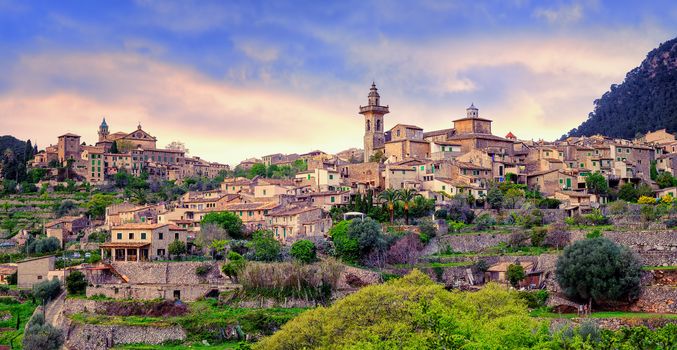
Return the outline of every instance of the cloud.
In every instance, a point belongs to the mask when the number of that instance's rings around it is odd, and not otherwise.
[[[573,3],[568,5],[561,5],[556,8],[538,8],[534,10],[533,15],[534,17],[545,20],[551,24],[564,24],[577,22],[583,18],[584,14],[582,5],[578,3]]]
[[[275,47],[270,44],[259,42],[253,39],[240,39],[235,41],[236,48],[242,52],[248,57],[257,61],[264,63],[269,63],[274,61],[278,59],[279,54],[279,50]]]
[[[193,34],[199,34],[211,30],[219,28],[227,24],[239,23],[243,18],[242,8],[236,8],[234,3],[211,1],[177,0],[173,1],[155,0],[135,0],[136,4],[148,13],[136,18],[139,23],[146,23],[178,33]]]
[[[0,96],[0,111],[13,117],[0,119],[0,130],[10,130],[18,136],[39,141],[41,145],[56,141],[56,135],[67,132],[73,132],[83,136],[83,140],[92,143],[96,141],[96,130],[102,117],[106,116],[112,132],[133,130],[138,122],[159,139],[159,147],[175,140],[184,141],[194,154],[209,160],[236,163],[243,158],[277,152],[304,152],[318,148],[329,151],[337,151],[361,144],[361,123],[353,105],[347,106],[328,99],[294,95],[286,92],[233,86],[206,76],[189,68],[168,64],[130,53],[73,54],[69,53],[46,53],[23,57],[12,69],[8,77],[10,89]]]

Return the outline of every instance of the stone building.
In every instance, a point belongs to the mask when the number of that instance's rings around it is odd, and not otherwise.
[[[364,128],[365,132],[364,137],[364,162],[369,162],[370,157],[377,151],[384,152],[385,137],[384,126],[384,116],[389,113],[389,106],[380,106],[380,96],[375,84],[373,82],[368,97],[368,102],[367,106],[359,106],[359,113],[364,116],[365,123]]]
[[[17,262],[17,287],[21,289],[28,289],[32,288],[34,284],[42,282],[47,280],[49,272],[55,269],[55,256],[43,256],[45,257],[30,258]]]
[[[112,261],[147,261],[153,259],[164,258],[168,256],[168,247],[173,241],[178,240],[187,243],[187,236],[186,229],[168,223],[148,224],[134,224],[125,224],[111,228],[111,241],[100,245],[102,259],[108,259]]]
[[[62,135],[58,137],[57,150],[57,160],[63,164],[68,160],[77,161],[80,157],[81,150],[80,147],[80,136],[75,134],[69,133]]]
[[[295,240],[296,238],[310,236],[323,236],[327,234],[332,225],[332,221],[330,217],[326,217],[323,210],[317,207],[293,207],[268,214],[269,226],[277,239],[284,242],[290,240]]]

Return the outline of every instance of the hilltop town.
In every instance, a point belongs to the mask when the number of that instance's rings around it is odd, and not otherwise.
[[[181,143],[158,149],[158,140],[140,126],[130,132],[110,133],[107,120],[101,120],[95,145],[82,144],[80,136],[67,132],[41,151],[24,144],[24,153],[3,157],[0,205],[0,292],[7,300],[0,344],[16,346],[31,337],[30,314],[44,313],[42,324],[69,349],[154,348],[173,346],[284,348],[285,323],[315,306],[342,307],[336,300],[359,297],[385,283],[384,293],[420,283],[445,294],[445,289],[519,301],[519,311],[529,320],[556,320],[563,327],[593,329],[600,339],[626,341],[630,336],[612,332],[624,326],[638,333],[649,327],[647,338],[671,334],[673,346],[677,316],[677,139],[665,130],[656,130],[629,140],[601,136],[573,137],[551,142],[520,139],[518,128],[502,136],[492,134],[492,120],[472,104],[444,130],[429,130],[410,124],[387,125],[389,106],[382,103],[376,84],[371,85],[365,106],[358,106],[355,123],[364,122],[364,145],[331,155],[318,150],[302,154],[271,154],[243,161],[234,167],[189,156]],[[599,264],[609,268],[588,279],[588,272]],[[609,259],[595,262],[594,257],[607,254]]]

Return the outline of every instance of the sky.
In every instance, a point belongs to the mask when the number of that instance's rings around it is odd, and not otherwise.
[[[398,123],[414,124],[428,131],[450,127],[472,102],[479,108],[480,116],[494,121],[493,133],[502,136],[511,131],[520,139],[553,140],[580,124],[594,107],[593,102],[641,62],[650,50],[677,35],[677,1],[536,1],[522,0],[480,1],[384,0],[300,1],[188,1],[180,0],[94,1],[20,1],[0,0],[0,133],[37,142],[40,148],[56,143],[58,134],[77,133],[88,144],[96,143],[98,126],[104,116],[112,132],[134,130],[138,124],[157,138],[159,148],[173,141],[183,141],[193,156],[234,165],[243,159],[275,153],[303,153],[318,149],[329,153],[362,146],[363,118],[358,113],[358,105],[365,105],[372,80],[378,85],[382,103],[391,106],[385,119],[386,130]]]

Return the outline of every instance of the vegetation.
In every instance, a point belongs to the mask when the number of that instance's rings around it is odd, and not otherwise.
[[[303,239],[297,241],[292,244],[290,253],[293,258],[301,262],[306,263],[311,263],[317,260],[316,247],[312,241]]]
[[[640,289],[641,266],[630,250],[624,247],[620,246],[605,238],[592,238],[578,241],[564,249],[563,255],[558,258],[556,269],[556,277],[557,281],[567,296],[572,298],[599,303],[618,301],[630,301],[638,297]]]
[[[23,348],[26,350],[56,350],[61,348],[61,346],[64,342],[64,337],[63,332],[59,329],[54,327],[50,324],[46,323],[42,313],[36,313],[31,319],[28,324],[23,340]]]
[[[45,303],[57,297],[61,292],[61,282],[55,278],[49,281],[45,281],[38,283],[33,286],[33,294],[37,300],[41,301]]]
[[[178,257],[186,253],[187,251],[186,245],[183,241],[177,240],[172,241],[168,246],[168,254],[171,256]]]
[[[246,264],[246,261],[243,256],[231,250],[228,254],[228,262],[222,266],[222,272],[231,279],[234,283],[238,283],[238,276],[244,268]]]
[[[520,281],[522,281],[526,276],[526,274],[523,266],[519,264],[510,264],[506,272],[506,277],[507,279],[513,287],[517,287]]]
[[[677,132],[677,106],[674,102],[674,97],[677,92],[674,82],[677,70],[668,58],[677,54],[677,39],[673,39],[662,44],[657,48],[648,53],[647,57],[640,65],[629,72],[621,84],[612,84],[609,91],[600,98],[594,101],[595,107],[593,112],[589,114],[588,119],[577,128],[571,130],[567,136],[578,136],[600,134],[607,136],[631,139],[637,135],[662,128],[666,128],[668,132],[673,133]]]
[[[281,246],[280,242],[275,238],[273,232],[268,230],[261,230],[254,232],[253,237],[249,245],[253,252],[253,259],[259,261],[274,261],[278,260],[280,256]]]
[[[85,294],[88,282],[85,276],[82,272],[78,271],[73,271],[67,276],[65,281],[66,283],[66,288],[69,295],[75,295],[79,294],[81,295]]]
[[[224,230],[229,237],[237,239],[242,238],[243,233],[243,229],[242,220],[235,213],[227,212],[211,212],[204,216],[201,222],[201,226],[205,225],[212,224]]]

